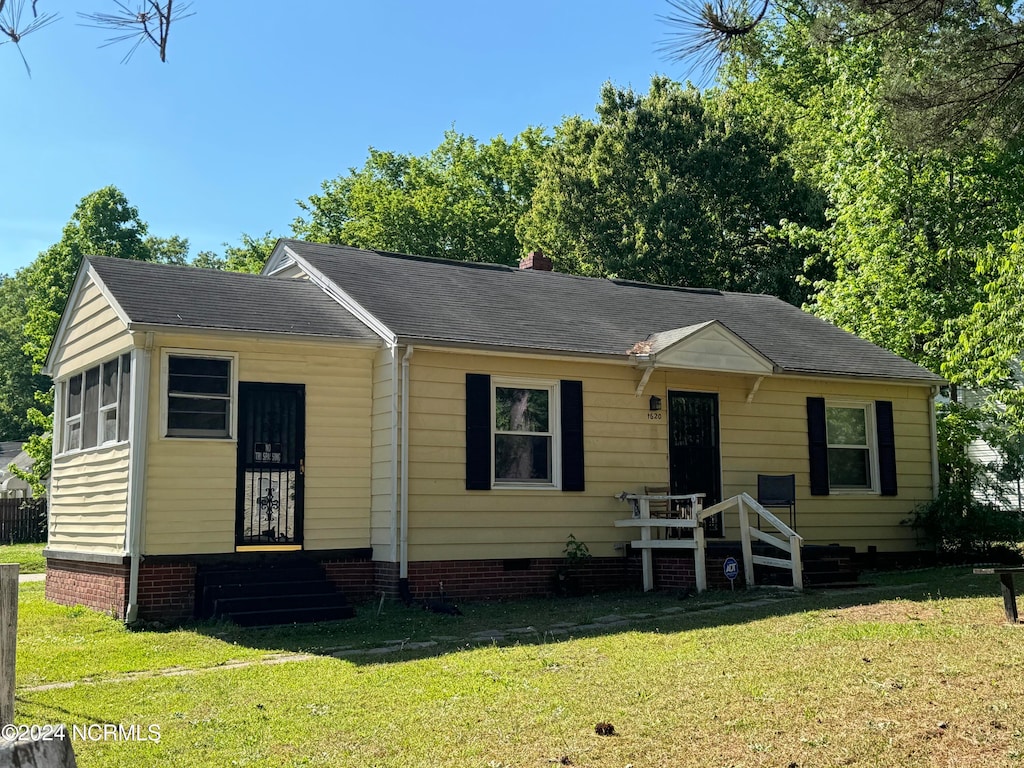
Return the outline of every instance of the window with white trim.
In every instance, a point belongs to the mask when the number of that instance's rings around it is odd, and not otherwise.
[[[839,490],[874,490],[877,485],[875,475],[875,434],[872,404],[827,404],[825,410],[828,457],[829,488]]]
[[[537,383],[495,379],[492,384],[493,481],[497,485],[557,485],[558,481],[558,387],[557,383]]]
[[[126,353],[68,378],[65,384],[64,421],[61,450],[65,452],[87,449],[127,440],[130,396],[130,354]]]
[[[230,438],[232,429],[233,358],[179,354],[169,354],[166,358],[166,437],[204,438]]]

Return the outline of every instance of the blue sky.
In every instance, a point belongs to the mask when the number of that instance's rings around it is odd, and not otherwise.
[[[516,3],[302,0],[284,10],[279,2],[194,0],[195,15],[172,28],[167,63],[160,63],[153,48],[140,48],[128,64],[120,64],[125,45],[99,49],[106,32],[85,27],[62,0],[39,0],[39,9],[61,11],[61,21],[26,38],[22,46],[33,72],[29,79],[12,44],[0,46],[0,66],[6,90],[0,138],[5,149],[0,188],[0,273],[12,273],[57,239],[81,197],[110,183],[119,187],[149,224],[151,235],[188,237],[192,254],[237,242],[241,233],[287,235],[299,210],[295,201],[318,191],[322,182],[363,164],[369,147],[421,154],[436,146],[450,126],[483,142],[500,133],[509,138],[529,125],[554,126],[567,114],[592,115],[603,82],[645,90],[653,73],[684,80],[689,72],[657,51],[670,30],[658,17],[671,9],[664,0],[521,1]],[[75,6],[105,11],[111,0],[83,0]]]

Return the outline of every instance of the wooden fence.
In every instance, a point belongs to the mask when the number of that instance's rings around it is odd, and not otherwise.
[[[30,498],[26,499],[0,499],[0,545],[24,543],[45,543],[47,539],[47,508],[46,499]]]

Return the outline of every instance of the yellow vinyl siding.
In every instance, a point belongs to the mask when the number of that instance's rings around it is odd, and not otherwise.
[[[148,453],[147,457],[145,554],[218,553],[235,551],[235,523],[237,444],[233,441],[160,438],[160,364],[162,348],[238,353],[239,381],[304,384],[306,397],[304,549],[314,550],[370,546],[370,467],[373,348],[347,347],[341,343],[273,340],[211,335],[157,334],[151,365]]]
[[[127,329],[91,278],[87,278],[79,293],[76,304],[69,308],[65,336],[59,361],[53,368],[53,379],[60,379],[114,357],[132,347],[132,341]]]
[[[796,474],[798,530],[809,543],[840,543],[891,550],[914,548],[913,532],[900,524],[915,505],[931,497],[928,391],[926,387],[852,382],[796,377],[765,377],[751,403],[746,400],[757,378],[753,375],[655,371],[641,398],[634,395],[641,373],[627,365],[518,358],[418,349],[410,365],[410,560],[540,557],[559,557],[570,532],[589,546],[594,555],[612,556],[615,544],[632,536],[612,522],[629,514],[629,507],[613,498],[617,492],[668,483],[668,390],[713,392],[719,395],[723,497],[745,492],[756,495],[756,474]],[[579,493],[542,489],[465,491],[465,374],[469,372],[542,380],[570,379],[583,381],[586,492]],[[805,398],[811,396],[864,401],[891,400],[894,409],[899,495],[895,497],[861,494],[810,497]],[[650,418],[649,399],[652,394],[664,399],[660,418]],[[727,536],[736,536],[735,522],[727,517]]]
[[[372,453],[372,501],[371,542],[376,560],[391,560],[392,450],[392,358],[390,349],[383,348],[378,351],[374,361],[373,374]]]
[[[628,507],[611,498],[625,487],[662,482],[668,470],[663,441],[646,425],[647,399],[633,397],[639,375],[630,367],[595,363],[576,363],[418,350],[410,364],[410,445],[409,560],[428,560],[560,556],[569,533],[588,544],[595,555],[612,555],[612,544],[627,537],[613,527],[615,517],[628,515]],[[582,379],[587,489],[583,494],[544,489],[465,491],[465,374],[469,372],[539,380]],[[590,458],[609,453],[598,468]],[[629,425],[619,433],[614,425]],[[593,406],[604,401],[609,407]]]
[[[54,460],[51,476],[48,547],[57,550],[111,554],[124,554],[129,448],[122,444],[58,457]]]

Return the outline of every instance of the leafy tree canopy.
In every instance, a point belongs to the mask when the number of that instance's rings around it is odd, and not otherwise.
[[[512,263],[522,249],[516,237],[516,224],[530,204],[540,164],[549,142],[540,128],[528,128],[509,142],[499,136],[484,144],[449,129],[440,145],[424,157],[372,149],[364,166],[323,184],[321,193],[298,203],[306,214],[293,224],[295,235],[308,240],[471,261]]]
[[[917,145],[944,146],[954,143],[963,147],[981,135],[997,139],[1020,137],[1024,107],[1024,20],[1019,3],[985,0],[787,0],[668,0],[673,10],[663,18],[675,30],[662,48],[672,57],[682,59],[695,55],[717,64],[735,54],[748,55],[759,47],[766,28],[792,26],[802,30],[810,29],[809,45],[821,49],[840,49],[854,42],[891,39],[893,33],[900,35],[901,44],[880,49],[884,77],[881,95],[894,110],[892,116],[903,141]]]
[[[808,252],[776,235],[786,221],[806,225],[822,221],[822,200],[809,186],[795,181],[789,163],[778,159],[779,146],[759,132],[750,130],[726,109],[726,103],[717,94],[704,94],[664,78],[654,78],[647,95],[604,85],[596,122],[573,116],[558,126],[551,149],[544,161],[530,212],[519,225],[520,236],[527,248],[542,247],[563,271],[679,285],[772,293],[797,304],[805,297],[796,281]]]
[[[273,251],[278,238],[268,231],[258,238],[243,233],[240,238],[241,242],[237,245],[224,243],[224,256],[222,257],[211,251],[200,252],[192,262],[193,266],[237,272],[257,274],[261,272]]]
[[[896,30],[848,40],[845,44],[824,48],[813,44],[817,20],[794,4],[785,23],[762,23],[751,54],[732,60],[726,79],[738,110],[752,120],[761,120],[767,132],[787,135],[783,153],[801,177],[825,193],[829,206],[824,226],[790,227],[787,233],[794,242],[814,244],[834,274],[815,281],[810,309],[832,321],[937,372],[956,343],[952,329],[982,296],[983,281],[976,269],[989,244],[1016,225],[1024,198],[1024,172],[1014,148],[1003,142],[978,141],[956,153],[927,146],[908,146],[892,128],[892,106],[886,97],[888,52],[908,44],[906,33]]]

